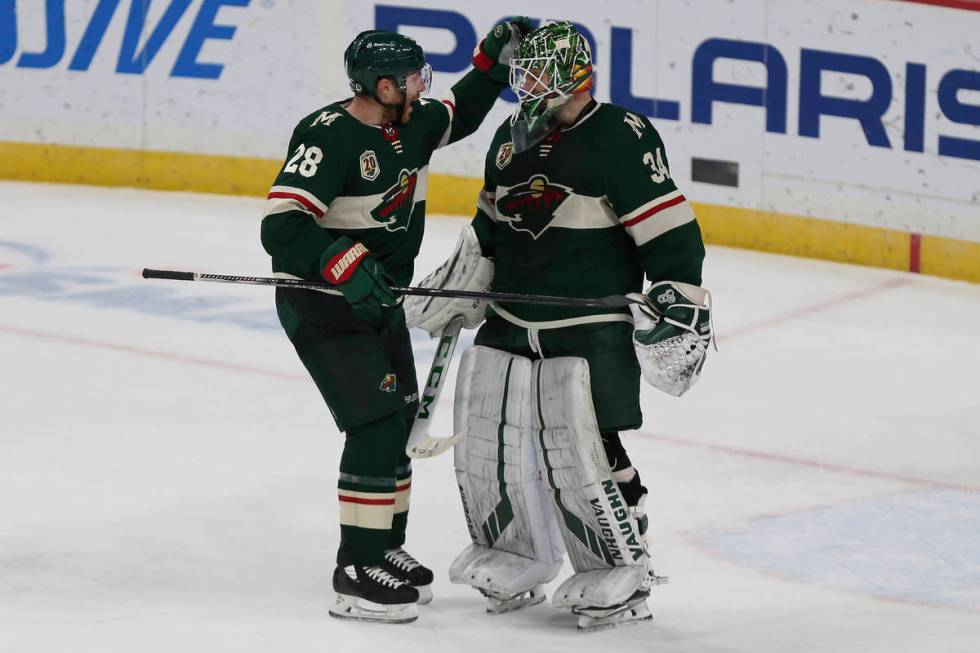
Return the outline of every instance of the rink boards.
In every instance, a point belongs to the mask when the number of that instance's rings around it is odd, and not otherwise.
[[[691,3],[675,0],[612,2],[546,2],[535,7],[540,19],[563,16],[575,20],[593,44],[598,97],[651,117],[667,144],[673,177],[695,205],[708,242],[980,281],[980,67],[970,53],[980,51],[980,12],[957,7],[881,0],[861,1],[735,0],[731,2]],[[264,195],[282,160],[292,124],[315,107],[347,93],[340,58],[353,33],[369,28],[397,29],[420,40],[435,70],[435,96],[444,92],[467,68],[472,47],[497,18],[527,9],[516,2],[458,9],[452,2],[391,0],[374,3],[253,0],[174,0],[147,4],[106,0],[88,3],[47,3],[44,8],[0,4],[0,178]],[[473,211],[486,148],[493,130],[487,124],[478,134],[435,155],[427,202],[432,212],[468,215]],[[506,92],[487,120],[498,125],[515,106]]]

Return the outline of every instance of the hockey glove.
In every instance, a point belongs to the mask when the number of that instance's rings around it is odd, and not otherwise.
[[[485,73],[495,82],[506,84],[509,80],[509,63],[515,49],[522,37],[534,30],[534,26],[528,17],[519,16],[498,23],[476,47],[473,54],[473,66]]]
[[[346,237],[341,237],[321,254],[320,263],[323,277],[329,282],[337,285],[357,317],[379,327],[383,321],[382,306],[396,305],[396,299],[384,277],[384,269],[381,263],[372,257],[368,249],[360,242],[354,242]]]
[[[418,285],[425,288],[437,288],[449,290],[486,291],[490,289],[493,276],[493,262],[482,255],[480,245],[473,227],[468,224],[461,233],[455,250],[442,265],[423,279]],[[457,298],[440,298],[421,296],[412,296],[405,299],[404,305],[408,327],[420,327],[433,336],[440,334],[445,326],[458,314],[464,318],[464,328],[475,328],[484,321],[487,301]]]
[[[679,282],[663,281],[653,285],[645,295],[633,294],[627,296],[643,300],[643,304],[630,304],[635,322],[633,344],[645,380],[656,388],[675,396],[680,396],[695,383],[703,366],[712,336],[710,313],[710,294],[701,287]]]

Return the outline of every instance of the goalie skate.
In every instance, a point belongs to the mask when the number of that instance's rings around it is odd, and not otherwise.
[[[539,604],[545,601],[546,597],[543,585],[537,585],[529,590],[513,595],[503,595],[497,594],[481,589],[480,591],[487,599],[487,612],[491,614],[501,614],[518,610],[522,608]]]
[[[590,608],[586,607],[573,609],[572,613],[578,616],[577,627],[579,631],[588,632],[637,624],[644,621],[652,621],[652,614],[646,602],[649,592],[645,591],[638,591],[635,595],[625,602],[615,606]]]

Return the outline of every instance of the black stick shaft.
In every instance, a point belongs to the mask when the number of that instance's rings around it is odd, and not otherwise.
[[[624,307],[634,303],[644,303],[622,295],[613,295],[597,298],[575,298],[547,295],[470,291],[412,287],[391,287],[392,291],[399,294],[498,301],[498,302],[585,307],[600,307],[613,308]],[[142,274],[144,278],[189,281],[202,281],[239,284],[273,286],[320,290],[337,288],[330,283],[284,278],[241,276],[185,272],[145,268]]]

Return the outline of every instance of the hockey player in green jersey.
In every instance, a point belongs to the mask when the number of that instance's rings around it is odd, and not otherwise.
[[[402,307],[389,286],[410,283],[423,232],[429,158],[435,150],[475,132],[507,82],[507,61],[522,33],[530,30],[526,18],[500,22],[474,52],[474,69],[463,77],[441,102],[419,97],[428,87],[431,70],[418,43],[404,35],[381,31],[362,31],[347,48],[344,62],[354,96],[318,109],[298,122],[290,140],[286,160],[269,193],[260,235],[277,276],[331,282],[336,288],[322,292],[277,288],[276,305],[282,326],[329,407],[339,429],[346,433],[338,483],[341,536],[333,582],[338,600],[330,612],[336,617],[405,623],[417,619],[416,603],[429,601],[432,573],[404,549],[412,471],[404,450],[418,401],[413,355]]]
[[[492,303],[487,307],[458,300],[407,303],[408,321],[436,333],[451,316],[461,313],[472,326],[487,318],[461,361],[456,401],[456,432],[466,432],[455,451],[457,476],[472,542],[450,567],[451,580],[472,585],[488,597],[491,611],[503,611],[542,601],[542,585],[557,576],[565,549],[576,573],[559,587],[552,602],[579,615],[579,628],[606,627],[650,618],[645,598],[659,581],[651,565],[644,502],[647,492],[620,439],[619,432],[640,428],[639,377],[670,394],[680,395],[698,378],[711,336],[707,291],[700,287],[704,247],[694,212],[672,180],[662,139],[647,118],[591,98],[592,64],[588,43],[572,24],[559,21],[536,29],[519,44],[511,61],[511,86],[521,101],[513,117],[498,129],[486,158],[484,186],[472,224],[465,229],[453,258],[421,284],[479,291],[489,277],[494,291],[588,298],[627,293],[639,302],[632,311],[540,305]],[[454,271],[463,268],[482,271],[464,279]],[[653,285],[640,295],[645,276]]]

